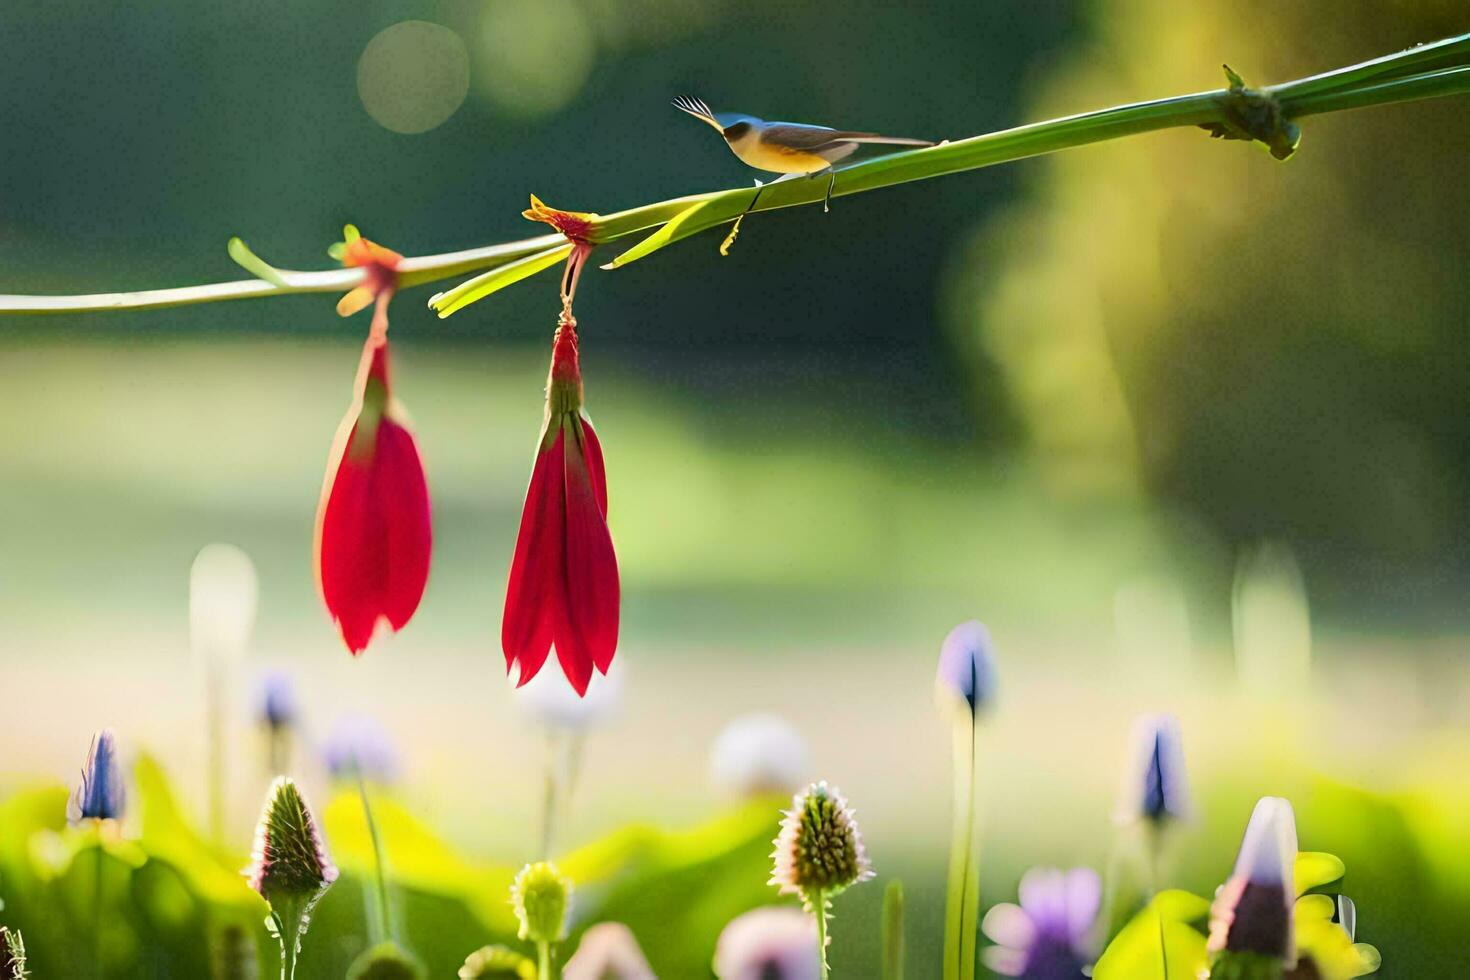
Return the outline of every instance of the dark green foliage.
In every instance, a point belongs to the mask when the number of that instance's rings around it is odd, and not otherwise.
[[[421,963],[392,941],[387,941],[365,950],[353,963],[347,974],[347,980],[424,980],[426,974]]]

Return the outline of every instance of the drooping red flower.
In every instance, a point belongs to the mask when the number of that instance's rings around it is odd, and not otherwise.
[[[581,413],[583,397],[575,319],[570,316],[569,297],[554,338],[544,427],[526,498],[508,582],[502,628],[502,644],[509,669],[519,667],[518,684],[525,684],[540,671],[552,647],[571,686],[581,695],[586,692],[594,668],[605,674],[613,659],[617,643],[620,591],[616,557],[606,520],[607,494],[603,453],[593,427]]]
[[[396,283],[397,254],[361,238],[349,225],[342,261],[365,268],[366,280],[339,302],[338,312],[348,316],[376,300],[373,325],[362,354],[355,384],[355,400],[340,425],[329,461],[317,515],[315,557],[321,595],[349,650],[355,655],[364,651],[383,621],[393,630],[401,629],[415,613],[426,585],[432,544],[430,502],[418,447],[391,392],[386,308]]]

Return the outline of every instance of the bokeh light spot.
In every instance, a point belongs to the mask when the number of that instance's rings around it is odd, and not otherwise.
[[[481,21],[481,41],[477,55],[477,84],[484,96],[510,114],[533,117],[551,113],[567,105],[583,89],[595,57],[595,36],[584,9],[573,0],[495,0],[487,5]]]
[[[403,21],[378,33],[366,46],[358,63],[357,84],[362,105],[373,119],[388,130],[404,134],[416,134],[430,131],[448,120],[461,105],[469,89],[469,60],[466,46],[457,34],[443,26],[423,21]]]

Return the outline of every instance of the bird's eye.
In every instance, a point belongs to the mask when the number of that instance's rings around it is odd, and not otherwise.
[[[723,131],[723,135],[728,139],[739,139],[748,133],[751,128],[751,123],[743,121],[734,124]]]

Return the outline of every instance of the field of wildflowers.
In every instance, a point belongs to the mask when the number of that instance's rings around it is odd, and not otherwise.
[[[607,212],[563,210],[531,195],[535,236],[415,255],[365,237],[353,223],[328,250],[333,267],[282,269],[231,237],[226,252],[250,277],[236,281],[129,291],[38,273],[42,219],[0,212],[0,247],[29,275],[0,297],[0,314],[60,314],[63,329],[1,336],[0,389],[21,409],[0,416],[0,980],[1350,980],[1463,976],[1470,862],[1463,611],[1427,600],[1463,558],[1433,529],[1456,526],[1454,444],[1436,425],[1393,416],[1342,441],[1297,437],[1285,461],[1264,451],[1246,488],[1290,482],[1300,459],[1356,460],[1370,442],[1389,488],[1345,508],[1332,480],[1310,483],[1321,512],[1294,501],[1234,535],[1250,492],[1178,503],[1197,477],[1172,456],[1190,436],[1228,458],[1271,426],[1232,426],[1226,408],[1185,435],[1140,408],[1194,361],[1128,361],[1148,345],[1103,324],[1120,303],[1133,322],[1189,318],[1189,289],[1162,286],[1212,242],[1246,270],[1257,206],[1169,184],[1170,169],[1115,155],[1069,194],[1063,170],[1000,228],[1003,284],[984,294],[985,339],[910,375],[873,312],[804,353],[767,341],[791,322],[837,320],[805,280],[776,295],[732,263],[690,295],[756,336],[749,349],[685,361],[675,335],[665,349],[609,358],[606,337],[636,335],[653,306],[600,306],[602,273],[678,259],[685,240],[723,230],[708,260],[801,245],[773,211],[832,218],[834,243],[924,213],[942,226],[949,205],[861,216],[872,193],[1072,149],[1168,137],[1191,149],[1292,162],[1314,126],[1352,109],[1459,105],[1470,91],[1470,34],[1451,35],[1270,85],[1226,65],[1216,87],[952,138],[883,137],[674,104],[717,130],[739,160],[784,176]],[[588,79],[597,49],[627,70],[725,15],[652,0],[443,2],[424,15],[474,24],[491,55],[473,57],[457,30],[421,19],[386,25],[354,52],[360,105],[372,124],[406,141],[447,124],[468,96],[473,60],[483,97],[520,122],[557,113]],[[348,341],[148,334],[142,325],[222,300],[335,296]],[[1367,221],[1377,247],[1324,267],[1373,327],[1388,294],[1406,323],[1452,319],[1427,288],[1437,265]],[[536,305],[536,346],[487,347],[439,326],[487,318],[514,285]],[[1411,612],[1387,625],[1343,602],[1321,615],[1308,578],[1321,568]],[[869,9],[871,36],[888,44],[922,21],[929,39],[900,60],[925,71],[946,31],[918,14]],[[985,347],[1011,374],[1008,394],[963,403],[955,365]],[[1301,299],[1244,300],[1282,266],[1222,273],[1226,306],[1249,306],[1262,320]],[[1453,431],[1455,383],[1425,374],[1413,408]],[[1030,448],[976,451],[968,418],[1027,430]],[[1326,367],[1284,384],[1242,375],[1228,391],[1243,404],[1255,381],[1291,408]],[[570,194],[585,146],[532,168],[536,183]],[[840,263],[813,279],[876,302],[884,289]],[[1175,12],[1141,20],[1209,46],[1214,12],[1173,30]],[[41,42],[69,13],[16,16],[14,36]],[[646,124],[583,127],[639,154]],[[1408,339],[1361,341],[1384,363],[1396,347],[1434,348],[1427,327]],[[742,23],[705,55],[750,34],[784,56],[771,25]],[[1364,269],[1433,267],[1401,293]],[[1061,26],[1019,21],[1012,32],[1043,52]],[[1166,247],[1178,199],[1204,229]],[[137,317],[115,336],[74,326],[105,312]],[[1057,264],[1086,266],[1099,286],[1051,284]],[[1127,249],[1108,244],[1110,231],[1156,221]],[[137,277],[125,247],[99,271]],[[176,79],[214,77],[182,57]],[[438,291],[412,304],[403,295],[432,284]]]

